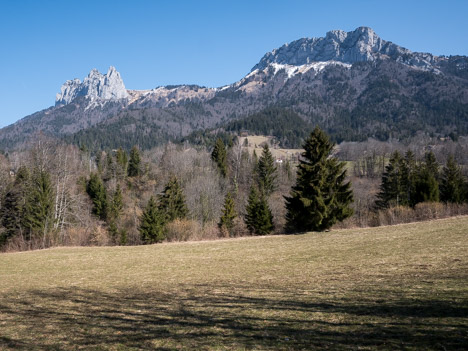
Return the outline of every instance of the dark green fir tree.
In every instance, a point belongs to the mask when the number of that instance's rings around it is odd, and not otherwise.
[[[277,175],[277,170],[274,159],[271,153],[267,144],[265,144],[263,148],[262,153],[258,162],[257,172],[258,182],[259,187],[264,195],[268,197],[275,191],[277,187],[276,183]]]
[[[107,193],[101,178],[98,173],[92,173],[88,182],[86,190],[91,199],[93,203],[93,213],[102,220],[106,220],[107,218],[108,210]]]
[[[346,173],[345,164],[330,156],[334,145],[323,131],[316,127],[305,142],[301,160],[298,167],[296,183],[293,187],[289,197],[285,197],[287,210],[286,219],[286,228],[289,232],[322,231],[329,229],[335,222],[343,220],[352,215],[353,211],[350,205],[353,200],[353,195],[350,182],[346,182]]]
[[[237,216],[237,213],[235,209],[235,205],[233,197],[231,193],[232,192],[228,192],[225,197],[223,209],[222,210],[222,214],[219,221],[218,226],[221,231],[226,230],[228,231],[229,235],[233,235],[232,231],[234,227],[234,222]]]
[[[450,155],[445,166],[442,171],[440,188],[441,196],[441,200],[445,202],[452,203],[461,203],[465,201],[465,180],[462,174],[461,168],[456,162],[453,156]]]
[[[377,195],[376,207],[380,209],[396,206],[408,203],[404,183],[402,179],[403,173],[403,160],[399,152],[395,151],[390,157],[389,164],[385,167],[385,171],[383,174],[379,193]]]
[[[31,234],[36,233],[44,235],[53,225],[54,193],[49,173],[45,171],[38,171],[33,174],[31,181],[31,185],[24,216],[25,225],[29,230]]]
[[[187,217],[188,211],[186,204],[184,195],[181,187],[177,178],[178,177],[173,176],[166,185],[163,192],[159,197],[159,210],[164,216],[166,222],[170,222],[176,219],[183,219]]]
[[[273,222],[273,216],[270,209],[266,198],[264,194],[259,194],[255,186],[252,186],[250,190],[247,207],[246,208],[245,223],[251,234],[255,234],[262,235],[268,234],[274,229]]]
[[[217,138],[214,148],[211,154],[211,158],[216,164],[220,172],[223,177],[226,177],[227,173],[227,155],[226,148],[221,138]]]
[[[140,175],[141,173],[141,160],[140,153],[139,149],[135,146],[133,146],[130,152],[130,158],[128,164],[128,176],[131,177],[135,177]]]
[[[164,230],[165,223],[164,216],[159,210],[154,197],[151,197],[140,219],[140,224],[139,228],[140,234],[142,241],[146,244],[150,244],[159,242],[163,241],[165,237]]]

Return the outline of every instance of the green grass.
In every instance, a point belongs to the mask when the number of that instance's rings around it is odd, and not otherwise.
[[[300,349],[373,350],[442,350],[465,349],[468,343],[468,216],[436,221],[377,228],[346,230],[291,236],[278,236],[134,247],[64,248],[0,255],[0,350],[138,350],[142,349],[243,350],[252,349],[287,350]]]

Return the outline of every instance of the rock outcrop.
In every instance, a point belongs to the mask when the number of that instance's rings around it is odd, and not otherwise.
[[[252,71],[259,69],[264,69],[272,63],[292,65],[298,66],[318,62],[337,61],[350,64],[358,62],[363,62],[374,61],[380,58],[389,58],[405,64],[429,70],[435,70],[434,64],[437,59],[432,54],[416,53],[388,41],[381,39],[371,28],[365,27],[360,27],[355,30],[350,32],[346,32],[341,30],[333,30],[327,33],[325,37],[317,38],[303,38],[284,45],[264,55],[260,62],[252,68]]]
[[[82,96],[88,98],[92,101],[99,100],[115,100],[126,99],[128,98],[128,94],[119,72],[111,65],[106,75],[101,74],[98,70],[93,69],[85,79],[81,82],[79,79],[69,80],[64,83],[61,88],[61,92],[56,95],[56,101],[55,105],[66,105],[73,101],[76,98]]]

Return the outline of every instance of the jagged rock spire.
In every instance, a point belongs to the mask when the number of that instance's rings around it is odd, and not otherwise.
[[[79,79],[69,80],[64,83],[61,88],[61,92],[56,95],[56,105],[64,105],[68,104],[78,97],[83,96],[93,100],[113,100],[126,99],[128,98],[128,94],[119,72],[111,65],[106,75],[101,74],[97,69],[93,69],[82,82]]]

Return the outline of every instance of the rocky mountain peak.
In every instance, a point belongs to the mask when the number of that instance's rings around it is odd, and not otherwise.
[[[284,45],[266,54],[252,70],[260,69],[264,69],[269,65],[273,63],[299,66],[315,62],[337,61],[349,64],[365,61],[374,61],[381,58],[389,58],[406,64],[415,66],[426,69],[431,69],[434,58],[431,54],[414,53],[409,50],[382,39],[370,27],[359,27],[353,31],[347,32],[340,30],[334,30],[327,32],[325,37],[317,38],[303,38]]]
[[[92,69],[86,78],[81,82],[79,79],[69,80],[62,85],[61,90],[56,96],[56,105],[64,105],[68,104],[78,97],[86,97],[93,101],[96,100],[113,100],[126,99],[128,98],[128,94],[119,72],[111,65],[107,73],[108,74],[102,74],[96,69]]]

